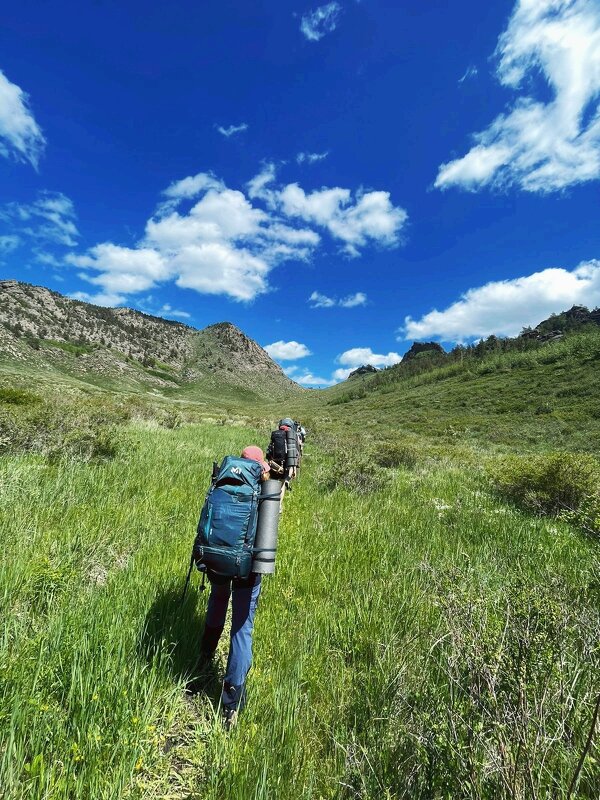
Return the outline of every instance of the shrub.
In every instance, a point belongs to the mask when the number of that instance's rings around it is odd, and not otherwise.
[[[409,469],[413,469],[416,465],[418,461],[418,452],[417,448],[407,442],[393,441],[383,442],[377,445],[372,454],[372,460],[377,466],[385,468],[394,468],[403,467]]]
[[[590,531],[600,533],[600,463],[591,455],[580,453],[556,452],[542,455],[505,457],[488,467],[488,473],[496,487],[502,495],[538,513],[544,514],[559,515]]]
[[[318,480],[319,484],[324,491],[328,492],[340,488],[362,495],[370,494],[384,488],[390,480],[390,476],[388,472],[374,463],[371,457],[371,453],[352,448],[344,448],[336,451],[332,462],[322,467],[322,473]]]
[[[41,402],[35,406],[9,405],[0,410],[0,453],[10,453],[29,452],[44,455],[54,462],[65,459],[72,459],[84,461],[103,461],[115,458],[120,448],[115,418],[108,409],[95,408],[91,403]]]
[[[40,402],[41,398],[37,395],[22,389],[11,387],[0,387],[0,403],[11,405],[23,406],[36,404]]]

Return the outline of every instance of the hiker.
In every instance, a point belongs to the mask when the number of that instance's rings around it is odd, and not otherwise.
[[[221,698],[225,726],[229,729],[237,722],[237,717],[246,703],[245,681],[252,662],[252,639],[254,618],[261,587],[261,575],[251,572],[247,578],[233,578],[222,576],[207,568],[207,576],[211,586],[201,644],[201,663],[208,664],[212,658],[223,631],[230,597],[232,598],[232,619],[229,651]],[[261,481],[269,479],[269,466],[260,447],[248,446],[241,452],[241,458],[259,463],[262,468]]]
[[[296,435],[293,420],[285,418],[279,421],[277,430],[272,432],[270,441],[267,451],[267,459],[270,470],[270,477],[280,481],[282,485],[281,492],[280,511],[283,511],[283,502],[286,489],[290,487],[290,482],[296,475],[298,464],[298,451]]]
[[[300,422],[294,421],[296,429],[298,442],[298,449],[300,460],[303,455],[304,444],[306,437],[306,431]]]

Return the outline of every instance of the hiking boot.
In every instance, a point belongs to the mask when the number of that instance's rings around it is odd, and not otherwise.
[[[230,731],[234,727],[236,726],[238,719],[238,708],[225,708],[223,711],[223,723],[226,731]]]

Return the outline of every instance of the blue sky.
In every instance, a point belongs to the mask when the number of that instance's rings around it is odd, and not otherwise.
[[[600,162],[600,0],[497,0],[493,3],[354,0],[321,3],[225,0],[152,7],[132,0],[85,3],[25,1],[4,10],[0,43],[0,275],[45,285],[72,296],[107,305],[126,305],[200,326],[230,319],[269,350],[304,385],[326,385],[366,361],[381,367],[398,361],[414,339],[440,341],[447,347],[494,333],[506,336],[576,303],[600,306],[600,231],[598,227]]]

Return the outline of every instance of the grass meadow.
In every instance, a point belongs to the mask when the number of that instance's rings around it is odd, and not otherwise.
[[[249,705],[229,735],[221,727],[217,703],[227,644],[224,640],[204,691],[192,698],[183,691],[196,659],[206,600],[197,575],[182,607],[179,602],[197,517],[209,480],[212,461],[253,441],[265,446],[269,430],[197,423],[170,429],[139,421],[119,427],[120,449],[104,463],[15,452],[0,458],[0,500],[2,541],[0,675],[0,796],[5,800],[120,800],[124,798],[175,800],[283,800],[456,798],[599,799],[600,761],[596,740],[588,743],[600,681],[600,569],[597,542],[561,520],[531,515],[497,498],[477,464],[488,456],[476,452],[463,464],[448,444],[431,451],[411,439],[412,455],[399,466],[379,467],[371,482],[357,473],[346,482],[334,440],[316,437],[309,444],[300,479],[285,501],[276,574],[265,579],[255,626],[255,664],[249,678]]]

